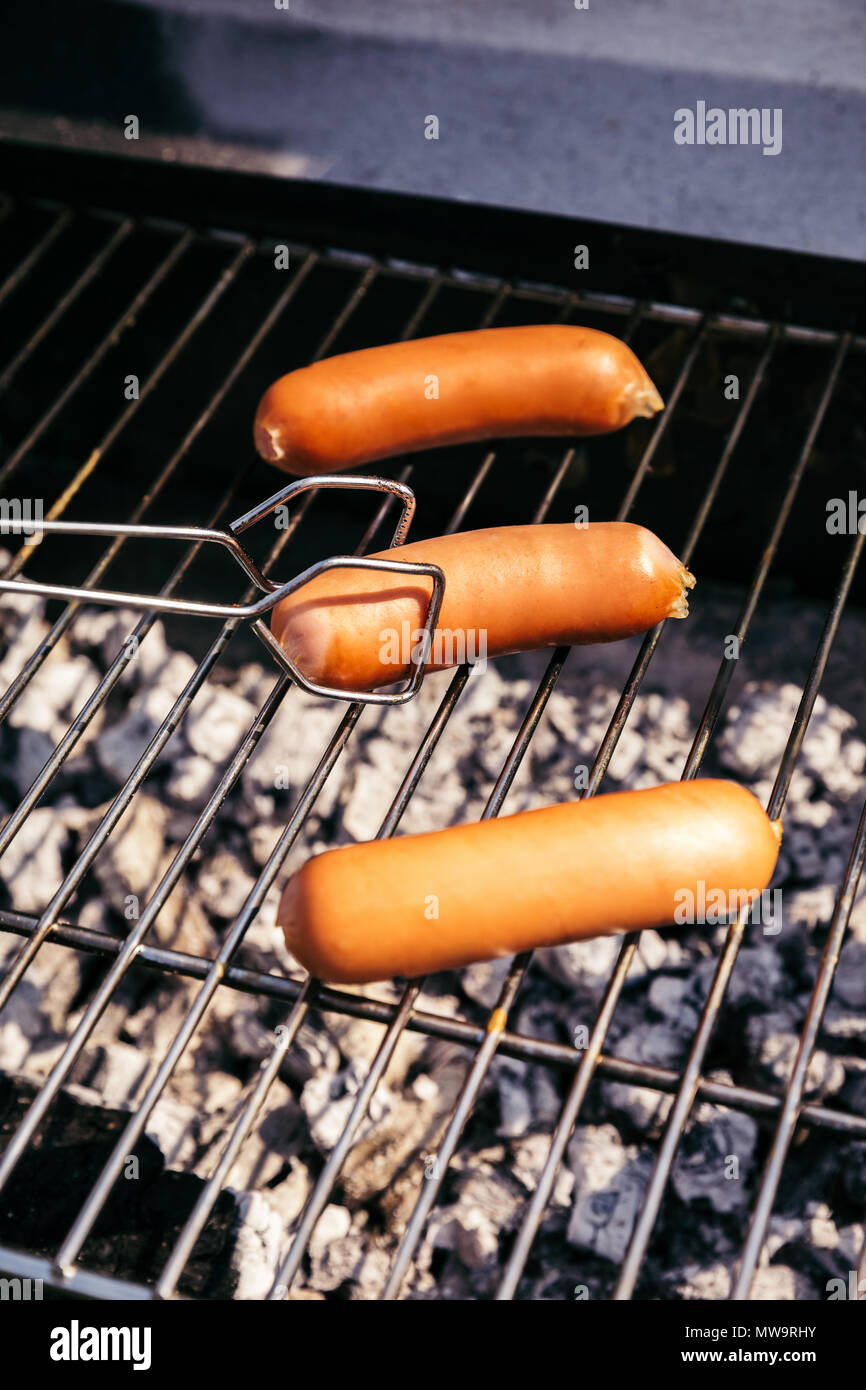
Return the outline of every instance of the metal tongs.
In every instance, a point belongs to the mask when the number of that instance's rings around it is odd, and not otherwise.
[[[229,524],[227,530],[185,526],[92,523],[76,521],[48,520],[31,523],[36,532],[210,542],[225,547],[264,596],[248,604],[224,604],[31,581],[0,579],[0,591],[105,605],[212,618],[249,620],[255,633],[281,667],[308,693],[328,698],[384,705],[404,704],[417,693],[428,667],[436,624],[444,593],[445,575],[436,564],[353,556],[333,556],[320,560],[292,579],[278,585],[265,577],[236,537],[301,493],[314,488],[346,488],[384,492],[399,498],[403,508],[389,547],[396,549],[404,543],[415,513],[416,499],[410,487],[389,479],[372,476],[328,475],[298,479]],[[395,692],[348,691],[319,685],[309,680],[291,660],[262,618],[281,601],[321,574],[336,567],[384,571],[432,579],[433,588],[419,642],[413,644],[410,660],[414,668],[403,688]],[[22,532],[25,523],[4,521],[0,533]]]

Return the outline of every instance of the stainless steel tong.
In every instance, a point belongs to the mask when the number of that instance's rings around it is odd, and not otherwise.
[[[263,597],[247,604],[224,604],[112,590],[0,578],[0,591],[111,606],[127,606],[151,612],[164,612],[197,617],[249,620],[255,633],[274,658],[300,687],[312,694],[328,698],[384,705],[403,704],[416,694],[427,671],[435,628],[444,593],[445,575],[435,564],[354,556],[333,556],[320,560],[290,580],[277,584],[266,578],[238,540],[239,535],[305,491],[316,488],[348,488],[388,493],[401,500],[401,515],[389,546],[395,550],[404,543],[416,509],[416,498],[410,487],[389,479],[372,476],[329,475],[298,479],[229,524],[227,530],[188,526],[93,523],[81,521],[45,520],[35,524],[4,520],[0,527],[0,534],[20,534],[27,528],[40,532],[188,541],[215,544],[227,549]],[[429,578],[433,586],[419,642],[413,648],[412,669],[405,684],[396,692],[349,691],[319,685],[309,680],[290,659],[263,619],[279,602],[325,572],[338,567],[382,571]]]

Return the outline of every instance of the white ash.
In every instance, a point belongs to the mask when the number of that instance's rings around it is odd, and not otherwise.
[[[157,880],[157,872],[163,855],[166,811],[161,802],[151,795],[143,793],[135,798],[97,859],[94,871],[100,883],[103,898],[107,905],[123,913],[129,895],[139,899],[153,888]]]
[[[346,1208],[332,1205],[325,1209],[309,1244],[310,1283],[317,1290],[347,1288],[353,1300],[370,1300],[380,1298],[389,1273],[389,1252],[370,1234],[366,1212],[347,1213]],[[351,1217],[348,1226],[343,1212]]]
[[[746,685],[741,702],[732,706],[718,746],[723,765],[752,782],[773,774],[780,761],[802,694],[801,689],[793,684],[778,685],[768,682],[753,682]],[[858,727],[854,716],[839,708],[831,706],[818,694],[798,764],[800,775],[821,781],[831,793],[845,800],[857,795],[862,785],[862,776],[866,762],[866,743],[852,732]]]
[[[750,1289],[750,1298],[756,1301],[814,1301],[820,1296],[814,1283],[806,1278],[798,1270],[782,1265],[776,1265],[757,1270]]]
[[[815,1301],[820,1295],[815,1285],[796,1270],[782,1265],[775,1265],[757,1270],[751,1285],[749,1298],[756,1301]],[[682,1298],[721,1301],[728,1299],[732,1285],[731,1267],[719,1263],[707,1269],[687,1268],[685,1272],[688,1278],[678,1291]]]
[[[712,1079],[781,1090],[788,1078],[866,784],[864,620],[849,618],[840,639],[787,796],[784,844],[773,886],[783,892],[782,931],[773,935],[748,926],[708,1061]],[[1,798],[16,805],[118,652],[132,652],[116,691],[0,862],[7,906],[38,917],[195,669],[191,656],[170,646],[161,622],[130,646],[139,614],[84,610],[42,667],[3,729]],[[405,1032],[361,1124],[290,1297],[377,1297],[466,1078],[470,1050]],[[309,1009],[232,1172],[232,1295],[256,1300],[267,1293],[323,1160],[337,1142],[384,1035],[382,1025]],[[407,1289],[409,1297],[489,1297],[548,1150],[572,1073],[502,1056],[494,1058],[461,1146],[447,1172]],[[199,693],[64,915],[122,937],[145,907],[278,677],[266,664],[217,670]],[[565,1279],[607,1296],[633,1230],[671,1096],[604,1076],[590,1088],[529,1262],[523,1297],[564,1297]],[[210,960],[240,912],[346,708],[289,690],[185,875],[157,917],[148,941]],[[653,1241],[673,1252],[666,1267],[647,1259],[648,1297],[725,1298],[762,1167],[761,1126],[740,1112],[698,1101],[685,1134]],[[209,1175],[288,1013],[288,1006],[221,987],[147,1123],[147,1135],[167,1166],[202,1181]],[[451,677],[429,676],[417,700],[390,712],[368,706],[245,938],[237,963],[281,976],[298,970],[273,922],[283,882],[313,851],[376,835]],[[472,676],[399,825],[401,835],[478,817],[548,661],[541,654],[497,663]],[[754,1292],[760,1297],[823,1298],[826,1280],[857,1261],[856,1205],[866,1206],[866,1146],[831,1139],[784,1189],[785,1210],[774,1215]],[[700,627],[676,626],[666,632],[612,759],[603,791],[680,777],[721,654],[708,631],[729,632],[736,605],[721,596],[707,600]],[[679,1070],[712,981],[725,928],[642,933],[604,1048],[606,1055]],[[637,643],[572,653],[504,806],[505,813],[574,798],[607,729]],[[110,1112],[128,1113],[172,1042],[200,988],[200,982],[143,969],[130,972],[77,1065],[70,1085]],[[801,690],[776,673],[792,670],[790,610],[780,603],[758,618],[703,771],[736,776],[767,801]],[[98,959],[46,944],[0,1019],[0,1071],[40,1080],[56,1061],[102,967]],[[537,953],[509,1020],[514,1031],[579,1048],[590,1031],[622,942],[612,936]],[[866,885],[858,896],[824,1029],[807,1076],[807,1098],[866,1109]],[[509,966],[498,960],[429,981],[417,1008],[482,1024],[498,1001]],[[10,683],[49,630],[42,604],[3,598],[0,688]],[[393,1002],[399,993],[384,984],[360,992]],[[822,1181],[836,1202],[809,1208]],[[2,935],[4,965],[21,939]],[[806,670],[811,653],[805,639],[796,668]]]
[[[434,1248],[454,1251],[468,1269],[478,1270],[494,1266],[498,1258],[502,1237],[512,1229],[526,1196],[507,1172],[503,1172],[505,1154],[501,1153],[495,1163],[476,1164],[472,1172],[460,1175],[456,1184],[456,1197],[453,1202],[437,1207],[431,1218],[428,1234]]]
[[[95,745],[97,761],[103,772],[119,785],[129,778],[163,721],[169,714],[176,700],[195,670],[195,662],[185,653],[175,651],[153,680],[142,684],[140,688],[130,699],[125,713],[97,739]],[[178,740],[174,736],[157,755],[157,763],[164,765],[177,756]]]
[[[553,1080],[544,1072],[516,1059],[495,1059],[491,1069],[492,1082],[496,1089],[499,1109],[499,1122],[496,1128],[496,1135],[516,1140],[536,1130],[544,1131],[555,1124],[561,1107],[561,1098]]]
[[[765,1084],[774,1084],[776,1090],[788,1080],[797,1053],[799,1040],[792,1028],[789,1013],[759,1013],[750,1019],[747,1029],[747,1036],[756,1069]],[[828,1095],[840,1090],[845,1081],[845,1069],[842,1061],[819,1048],[813,1052],[806,1074],[805,1094],[811,1099]]]
[[[79,1067],[78,1073],[81,1083],[100,1095],[108,1106],[133,1106],[145,1087],[149,1069],[148,1057],[137,1048],[125,1043],[114,1041],[111,1046],[100,1046],[89,1053],[86,1071]]]
[[[361,1064],[353,1062],[335,1074],[320,1072],[311,1077],[304,1086],[301,1095],[301,1104],[306,1115],[311,1137],[318,1148],[327,1153],[336,1145],[352,1110],[357,1093],[363,1084],[365,1069]],[[396,1100],[389,1087],[382,1084],[377,1089],[368,1109],[359,1134],[360,1139],[369,1128],[387,1121],[394,1111]]]
[[[63,660],[55,648],[55,654],[37,670],[10,711],[7,719],[11,728],[36,730],[50,736],[56,744],[62,736],[72,719],[96,688],[99,678],[97,667],[86,655],[77,655]],[[98,717],[90,727],[87,736],[94,737],[99,731],[100,721]]]
[[[570,1243],[619,1264],[625,1256],[651,1170],[651,1157],[634,1145],[625,1145],[615,1127],[608,1124],[600,1126],[578,1126],[569,1144],[568,1161],[574,1176],[574,1194],[567,1234]]]
[[[157,619],[142,637],[135,634],[141,620],[141,614],[130,608],[87,609],[79,615],[70,630],[69,641],[73,650],[90,654],[95,648],[99,653],[101,669],[107,670],[121,653],[129,657],[120,680],[125,687],[134,687],[155,682],[173,654],[166,641],[163,624]]]
[[[534,1191],[544,1166],[548,1152],[548,1144],[545,1136],[541,1134],[534,1134],[512,1144],[513,1164],[512,1172],[514,1177],[529,1194]],[[557,1171],[551,1195],[551,1210],[561,1209],[569,1210],[574,1186],[574,1174],[569,1167],[563,1166]]]
[[[658,1134],[667,1118],[672,1104],[672,1097],[646,1087],[618,1082],[604,1082],[602,1088],[606,1113],[614,1115],[621,1123],[625,1122],[632,1131]]]
[[[682,1271],[683,1277],[676,1291],[678,1296],[684,1300],[723,1301],[729,1297],[732,1284],[731,1269],[723,1263],[718,1262],[706,1268],[693,1264],[687,1264]]]
[[[12,905],[16,911],[39,915],[61,883],[63,876],[63,856],[69,840],[69,829],[62,816],[50,808],[41,806],[31,813],[9,846],[3,858],[3,881],[6,885]]]
[[[241,1151],[231,1176],[231,1184],[237,1190],[262,1188],[272,1195],[280,1188],[287,1169],[296,1164],[296,1181],[280,1193],[278,1201],[285,1211],[290,1190],[297,1187],[299,1178],[307,1173],[295,1158],[298,1134],[303,1123],[301,1110],[291,1091],[278,1079],[273,1084],[263,1105],[256,1118],[253,1129]],[[200,1152],[196,1162],[196,1172],[209,1172],[224,1142],[227,1126],[237,1118],[240,1108],[240,1097],[221,1112],[214,1112],[200,1132],[200,1142],[207,1146],[206,1152]]]
[[[0,1017],[0,1071],[11,1075],[24,1071],[29,1075],[41,1079],[57,1059],[62,1048],[70,1021],[76,1019],[74,1005],[81,991],[83,976],[83,963],[75,954],[47,943],[34,961]],[[16,937],[1,936],[0,941],[0,970],[4,975],[21,943]]]
[[[831,999],[823,1019],[823,1030],[827,1037],[845,1040],[866,1040],[866,1014],[862,1011],[855,1011]],[[864,1063],[863,1058],[853,1055],[845,1055],[844,1062],[848,1078],[853,1079]],[[862,1107],[855,1106],[859,1111]]]
[[[534,957],[535,965],[553,980],[578,993],[594,998],[607,982],[622,947],[622,938],[618,936],[606,936],[573,943],[559,948],[538,950]],[[635,942],[635,953],[629,972],[629,979],[632,983],[664,966],[674,969],[689,959],[676,939],[664,940],[657,931],[648,930],[641,933]]]
[[[218,764],[223,764],[228,761],[256,718],[256,707],[248,700],[234,694],[228,688],[210,688],[206,686],[194,699],[184,722],[185,739],[193,752]]]
[[[278,1265],[283,1237],[282,1221],[280,1214],[267,1199],[267,1195],[255,1190],[238,1194],[237,1261],[239,1276],[235,1297],[242,1300],[261,1301],[268,1297],[274,1282],[272,1270]]]
[[[201,866],[197,878],[198,890],[202,904],[209,913],[218,918],[231,919],[239,914],[254,886],[254,878],[245,869],[244,865],[229,851],[219,850]]]
[[[185,753],[172,760],[171,771],[165,785],[165,791],[168,798],[181,806],[203,805],[208,799],[215,788],[220,776],[218,767],[206,757],[192,753]]]

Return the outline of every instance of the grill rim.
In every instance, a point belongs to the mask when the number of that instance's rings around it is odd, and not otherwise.
[[[0,188],[80,210],[113,213],[118,202],[130,213],[173,226],[218,229],[243,237],[250,234],[290,236],[288,240],[339,249],[345,242],[346,204],[351,204],[351,259],[360,251],[383,263],[405,258],[427,272],[442,264],[442,247],[454,246],[452,265],[505,280],[550,286],[551,247],[562,246],[562,271],[577,289],[677,306],[685,299],[693,310],[720,314],[728,310],[766,328],[770,319],[836,333],[847,329],[858,337],[866,332],[866,262],[617,225],[591,220],[323,182],[158,161],[133,154],[125,156],[0,137]],[[590,267],[572,272],[570,247],[584,243],[590,247]],[[673,280],[683,287],[678,295],[670,293]]]

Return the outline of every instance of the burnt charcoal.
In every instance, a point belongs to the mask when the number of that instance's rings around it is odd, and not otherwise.
[[[95,1182],[116,1141],[118,1130],[128,1116],[99,1103],[99,1097],[62,1091],[38,1142],[9,1181],[0,1213],[0,1241],[52,1259],[80,1208],[80,1192]],[[130,1180],[120,1179],[83,1250],[81,1262],[84,1267],[113,1277],[147,1283],[155,1280],[202,1187],[201,1179],[167,1171],[157,1146],[146,1138],[134,1149],[138,1175]],[[238,1274],[231,1267],[233,1232],[238,1222],[237,1204],[231,1193],[222,1194],[179,1284],[180,1292],[197,1297],[232,1297]],[[34,1085],[20,1078],[0,1077],[0,1149],[4,1146],[37,1091]]]

